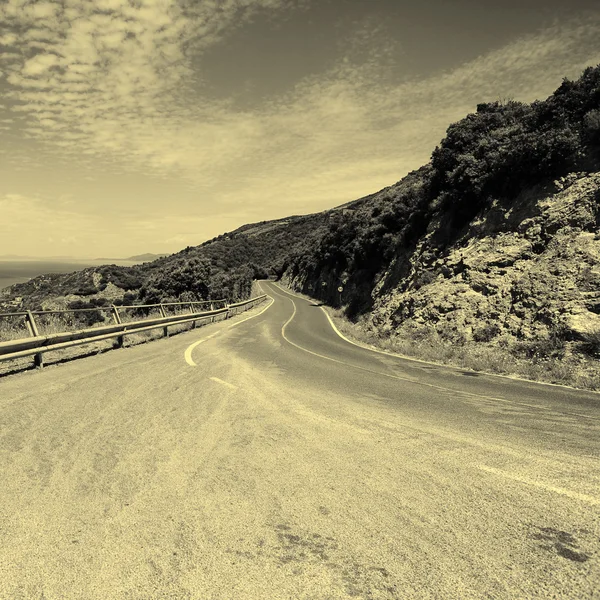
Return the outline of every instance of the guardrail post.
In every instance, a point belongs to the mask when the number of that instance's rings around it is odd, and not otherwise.
[[[115,324],[121,324],[121,320],[120,315],[117,308],[113,303],[111,306],[111,311]]]
[[[190,313],[192,313],[193,315],[194,309],[193,303],[192,303],[189,304]],[[196,320],[192,321],[192,329],[195,329],[196,327]]]
[[[39,331],[32,312],[27,310],[26,321],[27,327],[31,337],[39,337]],[[43,353],[38,353],[34,355],[34,366],[37,368],[43,368]]]
[[[160,304],[159,306],[161,314],[162,317],[166,317],[166,313],[163,304]],[[169,337],[168,327],[166,324],[163,328],[163,331],[164,337]]]
[[[122,323],[118,309],[113,303],[111,306],[111,311],[115,324],[122,324]],[[117,336],[117,341],[115,347],[122,348],[124,344],[124,336]]]

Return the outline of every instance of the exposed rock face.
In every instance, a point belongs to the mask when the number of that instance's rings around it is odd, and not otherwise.
[[[572,174],[558,181],[549,189],[524,193],[507,209],[495,203],[471,223],[470,230],[441,256],[437,254],[432,241],[443,220],[443,214],[434,219],[410,260],[411,271],[401,287],[384,293],[386,279],[395,267],[393,263],[374,290],[375,306],[369,318],[370,323],[379,330],[390,332],[404,329],[435,328],[442,337],[458,343],[471,340],[494,343],[509,338],[520,340],[540,339],[559,332],[567,338],[579,339],[587,332],[600,331],[600,173],[588,174]]]

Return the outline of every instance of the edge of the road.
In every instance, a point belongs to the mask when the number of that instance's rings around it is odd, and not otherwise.
[[[319,306],[327,318],[334,332],[342,339],[348,343],[360,348],[376,353],[386,355],[391,357],[433,366],[447,368],[453,370],[473,370],[462,367],[429,361],[408,356],[379,349],[368,345],[358,341],[351,340],[339,331],[329,314],[323,306]],[[600,401],[600,392],[592,390],[565,385],[526,379],[513,375],[491,373],[484,371],[472,371],[488,376],[502,378],[529,384],[547,386],[566,389],[572,391],[598,396]],[[310,302],[319,302],[309,297],[306,297],[285,289],[277,281],[269,281],[285,294]]]

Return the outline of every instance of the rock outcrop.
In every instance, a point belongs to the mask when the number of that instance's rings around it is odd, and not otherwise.
[[[374,305],[367,322],[379,331],[400,333],[402,329],[433,329],[443,338],[456,343],[471,341],[506,343],[512,340],[539,340],[557,334],[566,339],[580,339],[593,332],[600,332],[600,173],[574,173],[545,188],[525,192],[507,207],[494,203],[469,224],[468,232],[438,256],[433,241],[445,215],[432,219],[427,233],[419,242],[410,260],[411,270],[401,286],[383,293],[387,278],[394,269],[393,261],[373,291]]]

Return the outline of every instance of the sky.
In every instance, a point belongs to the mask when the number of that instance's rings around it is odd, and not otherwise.
[[[477,103],[511,98],[523,101],[547,98],[565,77],[577,78],[586,66],[600,64],[600,7],[597,0],[308,0],[0,0],[0,255],[122,257],[148,252],[169,254],[247,223],[328,209],[379,190],[426,163],[450,124],[475,110]]]

